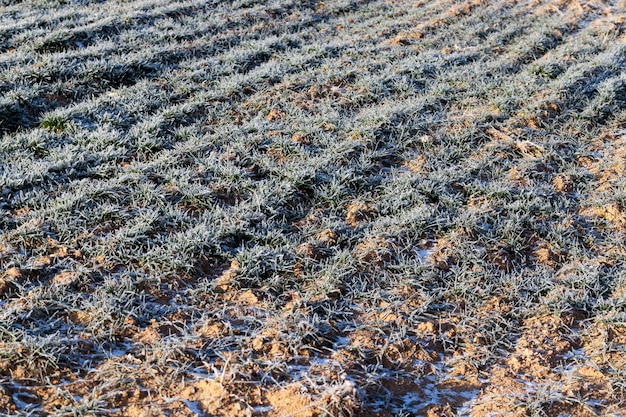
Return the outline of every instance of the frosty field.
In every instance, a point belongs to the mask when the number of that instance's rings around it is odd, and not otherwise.
[[[223,1],[211,0],[0,0],[0,416],[226,416],[230,417],[399,416],[626,416],[626,2],[614,0],[327,0]]]

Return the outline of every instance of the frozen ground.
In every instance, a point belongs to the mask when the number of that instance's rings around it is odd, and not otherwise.
[[[0,414],[12,416],[268,416],[624,416],[626,383],[626,4],[622,1],[416,1],[328,1],[0,0]]]

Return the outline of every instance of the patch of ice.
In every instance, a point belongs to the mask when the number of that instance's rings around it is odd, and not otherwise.
[[[414,251],[415,253],[422,262],[426,262],[430,256],[435,250],[434,247],[430,247],[432,248],[416,248]]]
[[[253,409],[255,413],[261,413],[270,412],[274,410],[274,407],[270,406],[254,406]]]
[[[206,368],[203,368],[197,367],[192,369],[191,368],[188,372],[188,373],[195,378],[200,378],[205,379],[210,377],[212,375],[207,372]]]
[[[190,411],[194,413],[198,416],[203,416],[204,414],[201,409],[200,409],[197,401],[181,400]]]
[[[338,350],[338,349],[349,345],[351,340],[350,338],[346,337],[338,337],[336,341],[333,345],[333,350]]]

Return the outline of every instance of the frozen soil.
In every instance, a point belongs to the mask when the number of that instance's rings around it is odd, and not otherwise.
[[[10,416],[478,416],[625,416],[626,407],[626,2],[602,0],[467,0],[210,1],[206,0],[0,0],[0,414]]]

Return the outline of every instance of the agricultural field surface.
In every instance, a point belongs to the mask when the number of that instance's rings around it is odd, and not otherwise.
[[[435,417],[439,416],[626,417],[626,1],[609,0],[0,0],[0,416]]]

